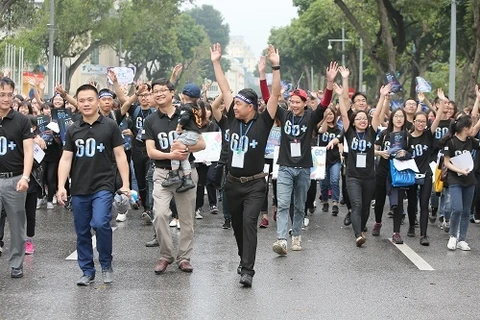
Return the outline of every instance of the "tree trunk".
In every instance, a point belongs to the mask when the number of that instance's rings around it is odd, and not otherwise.
[[[66,73],[66,80],[64,85],[67,92],[69,92],[70,88],[71,79],[73,75],[76,70],[86,59],[91,53],[94,49],[99,47],[99,43],[98,42],[94,42],[83,52],[80,55],[71,66],[67,68]]]
[[[477,83],[477,79],[480,67],[480,13],[479,0],[472,0],[472,4],[471,4],[473,12],[474,23],[472,28],[475,34],[476,42],[476,48],[470,76],[466,95],[464,95],[464,101],[462,101],[463,106],[461,107],[465,107],[469,104],[472,103],[475,98],[475,93],[474,88]]]
[[[381,28],[382,41],[386,46],[387,51],[388,63],[389,71],[396,72],[396,54],[395,49],[389,27],[389,23],[387,11],[384,4],[383,0],[377,0],[379,17]]]

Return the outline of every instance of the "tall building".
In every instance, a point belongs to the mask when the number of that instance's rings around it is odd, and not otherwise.
[[[243,36],[231,36],[230,39],[229,44],[226,49],[227,54],[232,57],[238,60],[245,69],[249,72],[253,73],[257,66],[257,59],[255,55],[249,46],[245,42]]]

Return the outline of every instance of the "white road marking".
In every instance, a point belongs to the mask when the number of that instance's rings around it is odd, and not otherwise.
[[[434,271],[435,269],[430,265],[413,250],[407,245],[406,246],[405,242],[402,244],[398,244],[398,245],[393,243],[391,238],[387,239],[400,250],[412,263],[416,265],[419,270],[426,271]]]
[[[66,259],[68,261],[76,261],[78,257],[77,254],[77,250],[74,251],[74,252],[69,255]],[[96,247],[96,235],[93,235],[92,238],[92,246],[94,250]],[[116,230],[118,228],[116,227],[112,227],[112,232]]]

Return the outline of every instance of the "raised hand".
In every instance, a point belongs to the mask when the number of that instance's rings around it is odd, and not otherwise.
[[[393,86],[389,83],[390,84],[385,85],[380,88],[380,94],[384,96],[388,96],[391,91],[392,87]]]
[[[181,64],[177,64],[173,69],[172,73],[175,78],[178,77],[178,76],[183,68],[183,65]]]
[[[280,57],[278,51],[274,46],[270,44],[268,48],[268,57],[270,62],[272,66],[276,66],[280,65]]]
[[[116,74],[114,70],[112,69],[114,68],[112,68],[107,71],[108,78],[113,82],[111,83],[115,83],[118,82],[118,79]]]
[[[342,86],[335,83],[333,84],[333,88],[335,92],[338,96],[342,96],[343,95],[343,91],[344,91]]]
[[[438,88],[437,90],[437,94],[440,99],[446,102],[450,101],[446,98],[446,97],[442,88]]]
[[[59,93],[61,96],[62,94],[62,96],[66,94],[66,92],[60,83],[57,83],[56,88],[55,86],[55,91]]]
[[[480,89],[478,85],[478,84],[475,85],[475,89],[476,97],[479,98],[480,98]]]
[[[350,70],[347,68],[343,66],[340,66],[338,70],[340,73],[343,79],[344,78],[348,78],[350,74]]]
[[[266,66],[266,58],[265,56],[261,56],[257,66],[258,68],[259,74],[265,74]]]
[[[339,70],[338,65],[338,63],[334,61],[331,61],[329,66],[327,67],[326,72],[327,81],[332,82],[334,82],[336,76]]]
[[[424,99],[425,101],[425,96],[423,92],[418,92],[417,95],[418,99],[420,103],[423,103]]]
[[[214,62],[218,62],[221,60],[222,52],[221,46],[219,43],[215,43],[210,49],[211,57],[211,61]]]

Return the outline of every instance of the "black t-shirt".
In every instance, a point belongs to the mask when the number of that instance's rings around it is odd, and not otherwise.
[[[12,172],[22,174],[24,167],[24,159],[23,140],[30,139],[34,137],[31,126],[30,120],[24,115],[16,111],[10,110],[8,114],[0,121],[0,172],[3,173]]]
[[[264,152],[270,131],[274,121],[267,110],[262,113],[256,113],[253,119],[246,123],[236,118],[232,107],[230,107],[227,117],[229,132],[228,140],[229,144],[228,155],[228,167],[231,174],[236,177],[246,177],[255,175],[263,172],[265,163]],[[243,153],[243,167],[236,166],[238,155]],[[235,158],[233,158],[235,152]]]
[[[471,152],[475,149],[476,150],[480,150],[480,142],[478,139],[469,137],[464,141],[462,141],[455,136],[447,141],[443,150],[443,153],[451,158],[463,154],[461,153]],[[468,186],[474,185],[476,181],[473,169],[467,176],[459,175],[455,171],[448,170],[447,175],[447,181],[449,186],[455,185]]]
[[[327,131],[318,135],[318,146],[326,147],[330,141],[336,138],[339,139],[340,143],[343,143],[343,138],[342,131],[336,126],[332,127],[328,127]],[[340,162],[340,156],[338,144],[331,149],[327,151],[326,159],[328,164],[332,164]]]
[[[383,130],[379,135],[374,144],[380,146],[380,151],[389,151],[391,154],[402,149],[407,151],[408,147],[406,143],[406,139],[407,133],[404,131],[394,132],[390,132],[386,138],[387,130]],[[379,158],[376,170],[376,175],[382,177],[387,177],[390,172],[390,160],[380,157]]]
[[[146,148],[144,136],[145,132],[144,131],[144,121],[148,116],[156,111],[152,106],[147,109],[142,109],[140,105],[133,104],[128,111],[128,113],[132,119],[133,123],[133,127],[132,132],[133,132],[132,143],[132,152],[137,152],[146,153]]]
[[[281,123],[282,132],[280,140],[280,144],[279,157],[277,162],[279,165],[296,167],[311,168],[313,165],[311,151],[313,131],[316,131],[316,125],[322,120],[325,108],[320,106],[314,111],[307,108],[302,116],[294,116],[293,112],[282,108],[278,108],[277,117]],[[295,144],[300,142],[300,152],[298,156],[292,157],[291,144]]]
[[[70,173],[72,182],[71,187],[71,195],[87,195],[95,193],[99,191],[106,190],[113,192],[115,187],[114,182],[115,173],[114,168],[114,154],[113,149],[119,146],[122,146],[124,142],[117,124],[109,118],[99,115],[98,119],[90,125],[81,119],[73,124],[67,129],[65,143],[63,150],[73,152],[72,168]]]
[[[131,117],[124,117],[119,126],[121,132],[123,132],[123,130],[129,129],[133,132],[133,122]],[[126,151],[131,150],[132,148],[132,143],[134,139],[135,138],[129,135],[125,135],[122,133],[122,135],[124,139],[124,147]]]
[[[200,109],[198,105],[190,103],[186,103],[181,105],[180,110],[180,116],[179,123],[182,127],[183,130],[189,131],[193,131],[199,133],[201,132],[199,128],[200,128],[201,124]]]
[[[412,157],[415,161],[420,172],[421,173],[430,176],[432,175],[429,165],[430,160],[431,162],[431,154],[433,151],[433,135],[430,128],[426,128],[420,136],[416,137],[409,135],[408,141],[410,150],[408,150],[412,155]]]
[[[120,125],[120,124],[123,118],[119,109],[115,110],[111,110],[107,117],[113,120],[118,124],[116,125]]]
[[[374,159],[374,144],[377,132],[370,125],[364,133],[358,133],[351,125],[345,133],[345,137],[348,144],[348,148],[349,150],[347,160],[347,176],[361,179],[368,178],[372,178],[375,176]],[[365,162],[365,167],[357,167],[357,161],[361,165]]]
[[[176,129],[180,115],[180,111],[177,107],[171,118],[166,114],[160,111],[155,112],[146,118],[144,122],[145,140],[154,140],[156,149],[165,153],[170,153],[170,148],[177,136]],[[171,169],[171,160],[167,159],[155,160],[155,164],[157,168],[162,168]],[[195,157],[190,153],[189,161],[193,162]]]
[[[442,149],[442,146],[440,145],[440,141],[444,135],[445,136],[449,131],[451,120],[449,119],[446,120],[440,120],[439,124],[435,131],[433,135],[433,152],[432,157],[435,157],[438,152]]]

